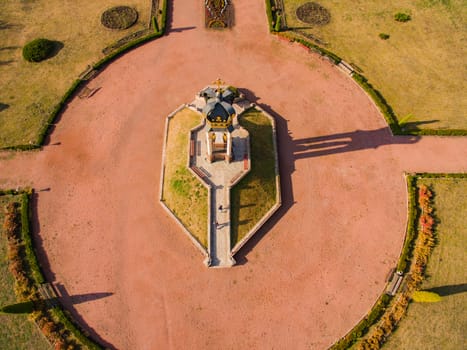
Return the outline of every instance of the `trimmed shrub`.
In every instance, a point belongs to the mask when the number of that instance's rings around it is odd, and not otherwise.
[[[411,20],[411,16],[408,14],[399,12],[394,15],[394,19],[399,22],[406,22]]]
[[[274,27],[275,32],[277,32],[281,31],[281,15],[277,15],[276,20]]]
[[[273,11],[272,9],[271,0],[265,0],[266,6],[266,10],[268,21],[269,27],[269,31],[272,32],[273,32],[274,28],[273,21],[274,23],[273,16]]]
[[[416,302],[428,303],[428,302],[432,303],[441,301],[441,298],[437,293],[425,291],[415,291],[412,295],[412,299]]]
[[[390,35],[385,33],[380,33],[379,36],[382,40],[386,40],[390,38]]]
[[[30,62],[39,62],[51,57],[55,49],[55,43],[50,40],[42,38],[38,38],[26,44],[23,48],[22,54],[24,59]]]

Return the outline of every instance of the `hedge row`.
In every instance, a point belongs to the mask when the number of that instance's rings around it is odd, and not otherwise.
[[[369,332],[357,345],[356,350],[375,350],[380,349],[387,339],[397,326],[404,315],[406,311],[413,294],[420,289],[421,284],[425,275],[425,271],[429,258],[436,243],[435,231],[434,230],[436,220],[433,215],[432,199],[433,194],[429,188],[424,185],[420,185],[417,192],[418,196],[417,207],[421,213],[417,222],[417,227],[416,238],[413,242],[413,250],[409,268],[405,278],[404,285],[394,298],[379,322],[372,327]]]
[[[377,301],[372,308],[368,315],[361,320],[354,328],[330,348],[330,350],[344,350],[350,348],[360,338],[365,335],[371,326],[381,318],[385,311],[392,298],[392,297],[384,293]]]
[[[403,134],[414,135],[425,135],[446,136],[467,136],[467,129],[422,129],[420,130],[416,130],[404,132]]]
[[[412,257],[412,253],[420,215],[420,211],[417,205],[418,198],[417,187],[417,178],[421,177],[428,178],[467,178],[467,173],[415,173],[407,176],[408,200],[408,216],[406,236],[397,267],[397,271],[406,272],[410,263]]]
[[[42,146],[49,131],[50,126],[53,125],[59,114],[62,113],[64,108],[76,93],[84,82],[81,78],[74,81],[74,82],[55,107],[39,133],[36,143],[32,144],[23,144],[4,147],[0,148],[4,150],[16,150],[20,151],[36,149],[40,148]],[[154,28],[154,32],[150,32],[147,36],[141,37],[122,46],[94,64],[92,69],[96,70],[104,68],[110,62],[130,50],[136,48],[145,43],[165,35],[167,14],[167,0],[162,0],[160,31]]]
[[[365,77],[355,72],[353,75],[354,80],[368,93],[380,110],[387,122],[392,131],[392,133],[398,135],[402,134],[402,131],[393,110],[378,90],[375,89],[368,81]]]
[[[165,34],[167,26],[167,18],[168,4],[168,0],[162,0],[162,7],[161,11],[162,11],[161,15],[160,26],[160,31],[158,32],[162,35]]]
[[[10,270],[15,278],[15,292],[20,300],[33,302],[34,310],[31,314],[30,318],[35,322],[50,342],[58,349],[75,348],[79,345],[77,341],[91,350],[100,350],[104,348],[94,342],[85,335],[83,330],[72,322],[59,307],[49,308],[39,296],[38,291],[38,287],[45,281],[34,251],[32,239],[30,232],[30,224],[29,220],[30,208],[29,204],[32,190],[28,189],[21,192],[15,191],[11,194],[20,195],[20,210],[18,211],[17,205],[13,203],[7,206],[7,211],[3,227],[8,240],[8,254],[10,261]],[[3,195],[13,191],[1,191]]]
[[[274,20],[273,13],[272,9],[271,0],[265,0],[267,17],[268,18],[269,30],[270,32],[274,32]]]
[[[29,220],[30,216],[30,211],[29,200],[32,192],[30,189],[29,191],[21,194],[21,238],[24,243],[26,256],[25,257],[28,263],[30,270],[32,278],[37,285],[44,283],[45,281],[37,260],[34,250],[32,238],[30,231],[30,224]]]
[[[79,340],[79,342],[85,346],[90,350],[103,350],[104,348],[89,338],[89,334],[83,330],[81,326],[77,325],[72,321],[73,319],[71,315],[67,315],[68,313],[59,307],[55,307],[51,309],[52,315],[57,318],[57,320],[63,324],[64,328],[71,332],[75,338]]]
[[[413,173],[415,174],[411,174],[411,176],[419,178],[419,177],[428,178],[467,178],[467,173]]]
[[[417,230],[417,225],[420,212],[417,206],[418,197],[417,190],[417,178],[412,175],[407,175],[408,205],[408,214],[406,235],[401,253],[397,267],[397,271],[406,272],[410,263],[411,258],[411,254],[413,247]]]

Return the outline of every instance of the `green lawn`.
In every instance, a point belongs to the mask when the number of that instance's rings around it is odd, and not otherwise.
[[[27,350],[32,349],[36,350],[51,349],[50,345],[35,325],[24,315],[10,315],[0,314],[0,349],[22,349]],[[0,264],[0,306],[4,306],[17,302],[14,291],[14,279],[8,269],[7,250],[6,239],[2,231],[4,216],[4,208],[9,201],[20,201],[20,199],[9,195],[7,196],[0,196]]]
[[[139,18],[136,24],[128,29],[121,31],[109,30],[101,25],[100,16],[107,8],[122,4],[119,0],[66,2],[58,0],[37,0],[33,1],[4,0],[0,1],[0,75],[1,79],[0,100],[0,147],[22,144],[36,143],[40,131],[55,106],[81,72],[89,65],[103,57],[102,49],[119,39],[133,32],[147,28],[151,2],[146,0],[128,0],[123,4],[136,8],[139,14]],[[63,46],[54,57],[40,63],[28,63],[22,57],[22,47],[28,42],[38,37],[42,37],[63,43]]]
[[[162,196],[163,201],[177,216],[184,225],[199,242],[205,247],[207,247],[207,239],[208,191],[202,184],[187,168],[187,160],[188,158],[187,149],[189,141],[189,131],[194,127],[200,124],[201,120],[201,115],[187,108],[186,107],[169,120],[168,134],[167,138],[163,189]]]
[[[291,28],[310,34],[325,44],[322,46],[340,56],[346,61],[354,64],[363,70],[363,74],[375,88],[379,90],[397,114],[399,120],[411,114],[409,122],[425,121],[430,123],[419,125],[419,128],[442,129],[467,129],[467,97],[464,83],[467,78],[467,67],[464,61],[467,51],[466,39],[467,35],[467,7],[464,0],[415,0],[400,0],[394,1],[376,0],[372,1],[362,0],[349,1],[329,0],[320,0],[319,3],[331,12],[331,21],[328,25],[312,27],[298,20],[295,11],[306,0],[284,0],[287,24]],[[396,22],[393,15],[398,12],[409,13],[413,19],[405,23]],[[379,38],[379,33],[386,33],[391,36],[387,41]]]
[[[422,289],[439,288],[438,292],[442,295],[442,301],[434,304],[411,303],[406,316],[401,322],[397,330],[389,339],[384,348],[397,350],[460,349],[465,348],[466,341],[465,332],[467,328],[467,317],[465,313],[465,308],[467,304],[467,275],[465,267],[467,263],[466,249],[467,233],[467,179],[429,179],[425,178],[418,182],[430,186],[435,195],[434,199],[435,215],[439,221],[437,228],[437,235],[439,242],[430,258],[427,269],[427,279],[423,282]]]
[[[274,205],[276,200],[276,186],[275,159],[272,138],[272,126],[270,121],[266,116],[256,109],[252,109],[239,116],[239,122],[243,127],[247,129],[250,135],[251,159],[251,170],[231,191],[231,244],[233,248],[253,227]]]

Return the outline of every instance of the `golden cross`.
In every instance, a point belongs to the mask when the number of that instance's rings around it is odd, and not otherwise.
[[[213,83],[217,85],[217,91],[220,92],[220,87],[223,83],[224,84],[226,83],[224,82],[219,78],[217,78],[217,80],[213,82]]]

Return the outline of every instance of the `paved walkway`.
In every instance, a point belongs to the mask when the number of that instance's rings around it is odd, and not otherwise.
[[[102,87],[91,99],[75,98],[67,107],[51,135],[50,145],[59,142],[59,146],[48,146],[39,152],[0,152],[0,184],[2,188],[30,185],[37,189],[51,188],[36,195],[34,202],[34,232],[41,262],[49,280],[64,284],[70,296],[111,291],[113,296],[75,305],[68,299],[64,303],[79,316],[88,330],[104,339],[110,348],[143,350],[158,349],[273,349],[326,349],[365,315],[383,291],[386,276],[397,260],[403,243],[407,216],[407,192],[403,172],[408,171],[452,172],[467,171],[467,137],[393,137],[383,118],[366,94],[353,81],[327,62],[297,46],[279,41],[268,33],[264,1],[234,0],[236,24],[231,32],[204,31],[202,1],[173,1],[172,31],[166,36],[138,48],[111,63],[88,84],[89,88]],[[165,118],[173,109],[191,99],[194,93],[220,76],[233,85],[249,90],[259,105],[276,116],[283,205],[275,218],[259,237],[237,254],[238,265],[232,269],[206,269],[193,246],[157,201]],[[342,140],[348,146],[336,150],[331,147]]]
[[[241,179],[249,170],[249,166],[245,166],[245,161],[250,159],[248,143],[248,132],[238,124],[238,120],[236,117],[233,124],[235,128],[232,133],[233,151],[233,158],[231,162],[221,161],[209,162],[206,157],[207,152],[206,147],[206,133],[208,129],[207,125],[202,129],[194,133],[195,143],[195,155],[192,159],[192,167],[197,167],[206,177],[202,177],[210,187],[210,221],[211,223],[208,234],[209,240],[208,252],[210,257],[210,267],[230,267],[236,263],[231,254],[231,236],[230,187]]]

